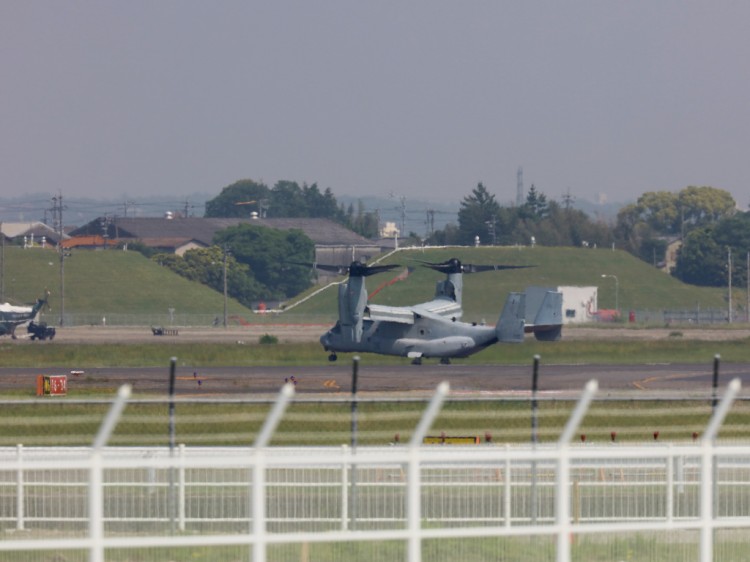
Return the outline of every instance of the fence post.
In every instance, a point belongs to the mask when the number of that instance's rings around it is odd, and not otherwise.
[[[89,485],[89,527],[90,549],[89,562],[104,562],[104,546],[103,541],[104,537],[103,488],[103,473],[102,450],[108,441],[130,396],[131,390],[131,385],[124,385],[119,388],[117,396],[110,408],[99,430],[92,446]]]
[[[666,520],[671,524],[673,520],[674,506],[674,474],[676,462],[673,444],[669,442],[668,447],[668,455],[665,463],[667,472],[666,477],[667,488],[666,515]]]
[[[350,458],[348,446],[345,444],[342,445],[342,458],[341,483],[341,530],[347,530],[349,517],[348,512],[348,504],[349,500],[348,493],[348,474],[350,463]]]
[[[557,562],[570,562],[570,501],[569,478],[570,449],[569,444],[572,437],[588,409],[591,401],[598,388],[597,380],[591,380],[586,384],[584,391],[568,421],[558,441],[558,466],[556,488],[557,499],[556,504],[556,520],[558,528],[557,545]]]
[[[25,497],[24,474],[22,463],[23,459],[23,444],[17,444],[17,460],[16,483],[16,530],[25,530],[25,514],[24,503]]]
[[[511,524],[511,464],[509,452],[510,452],[510,446],[507,442],[504,447],[505,449],[505,463],[504,486],[504,510],[505,526],[510,528]]]
[[[268,444],[285,411],[287,405],[294,393],[294,385],[287,382],[282,388],[274,405],[268,415],[253,445],[255,458],[252,487],[252,525],[253,543],[252,554],[254,562],[266,562],[266,509],[265,448]]]
[[[420,470],[421,466],[420,449],[421,442],[438,414],[444,400],[449,391],[449,383],[445,381],[439,384],[413,435],[409,446],[408,485],[407,492],[408,496],[407,511],[409,536],[408,543],[408,562],[421,562],[421,479]]]
[[[714,470],[713,466],[716,461],[715,457],[716,437],[721,426],[732,405],[735,398],[741,387],[740,378],[734,378],[728,385],[724,395],[717,407],[714,411],[701,441],[702,460],[701,483],[701,519],[700,558],[701,562],[710,562],[713,558],[713,537],[716,518],[718,514],[713,501],[719,496],[714,492],[717,485],[718,470]]]
[[[178,476],[179,495],[178,496],[178,527],[180,531],[184,531],[186,524],[185,520],[186,518],[186,488],[185,469],[184,465],[185,459],[185,444],[181,443],[178,447],[180,462],[181,460]]]

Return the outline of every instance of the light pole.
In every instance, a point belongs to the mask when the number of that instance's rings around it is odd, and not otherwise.
[[[604,278],[610,277],[615,279],[615,309],[619,314],[619,281],[617,276],[612,274],[602,274],[601,277]]]

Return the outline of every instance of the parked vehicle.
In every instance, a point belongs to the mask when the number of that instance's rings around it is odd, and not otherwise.
[[[43,322],[38,323],[31,321],[28,326],[27,330],[30,335],[30,339],[33,340],[37,339],[42,340],[48,339],[50,340],[54,339],[56,332],[55,328],[47,325],[47,323]]]

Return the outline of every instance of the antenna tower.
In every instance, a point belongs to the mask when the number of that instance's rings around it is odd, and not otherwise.
[[[518,207],[522,206],[524,201],[523,173],[523,168],[519,165],[517,172],[517,183],[516,206]]]

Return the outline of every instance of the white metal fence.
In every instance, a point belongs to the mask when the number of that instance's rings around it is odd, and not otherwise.
[[[91,448],[20,447],[0,449],[0,560],[291,560],[458,560],[745,560],[750,541],[750,448],[745,444],[718,445],[715,437],[740,385],[733,380],[699,442],[681,444],[655,443],[641,446],[570,443],[596,389],[589,384],[556,445],[423,446],[421,441],[439,410],[448,388],[440,386],[408,444],[385,447],[268,447],[268,443],[294,390],[287,385],[269,414],[252,447],[110,447],[104,446],[128,397],[124,391],[114,404]]]

